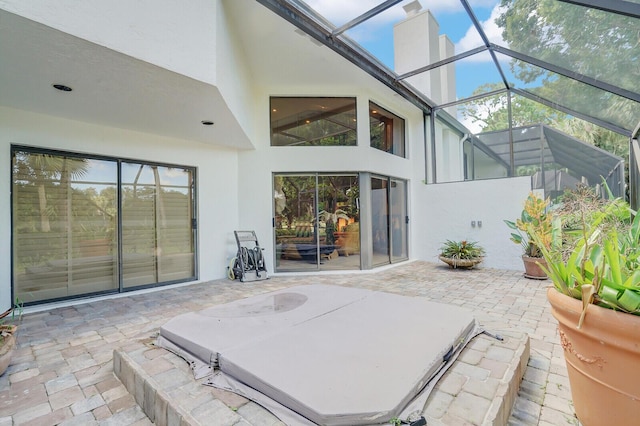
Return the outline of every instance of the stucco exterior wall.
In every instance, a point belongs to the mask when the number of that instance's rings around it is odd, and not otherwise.
[[[123,0],[106,1],[98,0],[58,0],[54,2],[47,0],[0,0],[0,8],[35,21],[139,59],[207,83],[216,84],[216,16],[220,1],[194,0],[178,3],[172,0],[139,0],[135,1]]]
[[[261,246],[265,247],[268,270],[272,271],[274,239],[272,224],[273,210],[273,189],[272,174],[292,172],[369,172],[408,180],[423,179],[424,171],[423,162],[419,161],[422,150],[414,145],[423,145],[422,113],[397,97],[390,96],[382,91],[378,92],[356,88],[336,87],[276,88],[261,88],[254,102],[255,106],[253,114],[256,118],[256,129],[255,150],[240,152],[239,157],[239,202],[240,222],[245,228],[256,230]],[[358,146],[349,147],[270,147],[269,96],[355,96],[357,104]],[[407,158],[403,158],[369,147],[369,99],[406,120]],[[414,155],[418,156],[417,161],[413,161]]]
[[[231,19],[225,3],[220,3],[217,13],[216,32],[217,47],[216,60],[216,73],[218,89],[227,106],[249,138],[253,139],[255,131],[254,120],[252,109],[254,95],[252,83],[252,71],[238,37],[238,31],[242,31],[242,27],[234,24]]]
[[[197,167],[198,230],[199,276],[202,281],[225,277],[227,260],[237,250],[232,230],[240,228],[238,217],[237,152],[229,150],[215,149],[207,145],[189,141],[106,127],[0,107],[0,176],[5,176],[0,182],[0,199],[4,200],[0,205],[0,309],[6,309],[11,301],[11,222],[10,215],[11,167],[10,148],[12,144],[109,156]]]
[[[530,190],[530,177],[523,177],[464,182],[457,182],[428,185],[421,185],[413,191],[415,211],[414,216],[414,258],[438,262],[439,247],[447,240],[469,240],[478,241],[485,249],[487,253],[485,260],[481,265],[487,267],[517,270],[522,268],[522,248],[509,240],[511,231],[504,223],[504,219],[514,220],[520,216],[523,204]],[[476,221],[476,227],[472,226],[471,221]],[[478,221],[482,221],[482,225],[478,227]]]

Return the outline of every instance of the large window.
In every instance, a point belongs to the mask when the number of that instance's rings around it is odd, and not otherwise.
[[[353,146],[357,145],[356,130],[356,98],[317,97],[271,97],[270,102],[271,134],[271,146]]]
[[[12,152],[12,183],[13,275],[14,295],[26,303],[31,303],[90,294],[121,291],[129,288],[195,279],[195,248],[192,221],[194,217],[194,169],[124,161],[15,147]]]
[[[353,269],[360,269],[359,183],[357,174],[313,174],[299,175],[279,174],[274,176],[274,193],[276,256],[276,271],[285,271]]]
[[[404,135],[405,123],[403,119],[388,111],[372,102],[369,102],[370,131],[370,141],[371,147],[405,158],[405,137]]]

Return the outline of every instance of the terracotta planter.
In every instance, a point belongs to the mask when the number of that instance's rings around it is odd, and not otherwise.
[[[0,333],[3,333],[2,341],[0,344],[0,375],[4,374],[10,363],[13,351],[15,347],[15,334],[18,326],[12,325],[0,325]]]
[[[522,257],[525,269],[524,275],[526,278],[543,280],[548,278],[546,274],[540,267],[539,262],[545,266],[546,266],[546,259],[539,257],[531,257],[524,255]]]
[[[576,329],[582,309],[582,301],[563,295],[554,288],[549,288],[547,292],[548,299],[551,304],[553,316],[558,320],[560,337],[565,357],[575,410],[578,418],[584,426],[599,425],[627,425],[638,424],[640,409],[640,347],[638,337],[640,333],[640,317],[599,307],[592,304],[588,306],[584,322],[581,329]]]

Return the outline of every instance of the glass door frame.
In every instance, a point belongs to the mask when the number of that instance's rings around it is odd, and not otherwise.
[[[368,196],[365,204],[368,208],[370,222],[368,228],[368,241],[367,248],[372,252],[368,258],[370,267],[378,267],[383,265],[396,263],[408,260],[409,246],[409,234],[408,197],[408,180],[371,173],[364,177],[367,182]],[[383,262],[374,262],[374,245],[376,242],[376,231],[380,230],[374,230],[375,224],[373,220],[375,215],[372,195],[373,187],[372,183],[373,179],[377,179],[385,183],[386,187],[386,192],[385,196],[386,204],[385,208],[386,210],[386,235],[382,236],[382,240],[386,242],[386,254],[387,260]],[[399,219],[405,223],[394,223],[395,212],[393,207],[394,201],[392,187],[399,182],[403,183],[404,189],[402,196],[405,201],[401,201],[404,212]],[[400,249],[405,254],[400,256],[395,256],[394,249],[398,235],[394,231],[394,225],[399,225],[404,235],[399,236],[405,240]]]
[[[359,193],[361,180],[360,172],[272,172],[272,207],[273,263],[275,272],[307,272],[349,270],[362,270],[362,227],[360,222],[362,215],[358,195],[349,195],[358,199],[348,198],[348,207],[344,207],[345,194],[328,198],[334,202],[327,202],[320,191],[324,178],[330,177],[351,179],[357,183]],[[300,227],[298,217],[286,220],[278,209],[278,197],[286,199],[284,186],[279,188],[275,180],[279,178],[295,177],[314,179],[313,195],[311,200],[314,217],[310,219],[310,223],[305,223]],[[289,262],[300,260],[299,264],[288,267],[280,267],[283,258]],[[326,233],[328,229],[328,215],[332,218],[333,229],[330,240]],[[305,247],[305,254],[302,254],[300,246],[308,246],[315,243],[315,248]],[[309,251],[315,252],[315,260],[309,260]],[[287,229],[281,228],[280,220],[285,220]],[[356,186],[349,186],[346,194]],[[331,259],[341,258],[340,263]],[[312,235],[312,241],[304,241]],[[312,193],[310,188],[303,192]],[[282,236],[278,234],[279,230],[283,232]],[[344,234],[338,231],[345,230]],[[309,222],[306,218],[303,222]],[[306,230],[304,234],[299,233]],[[331,248],[333,252],[329,255]],[[295,227],[291,227],[295,222]]]
[[[76,294],[25,302],[25,306],[35,305],[64,300],[70,300],[108,294],[116,294],[146,288],[150,288],[172,284],[197,280],[199,276],[199,264],[198,260],[199,248],[197,226],[198,211],[197,182],[197,167],[162,163],[136,159],[131,159],[101,155],[19,145],[11,145],[9,161],[13,161],[16,152],[21,152],[29,154],[58,156],[62,157],[114,162],[117,166],[116,175],[116,194],[117,216],[115,238],[115,259],[117,264],[115,273],[118,282],[115,288],[87,293]],[[124,162],[143,164],[148,166],[176,168],[187,170],[191,173],[190,194],[191,227],[193,275],[187,278],[127,287],[123,287],[122,240],[122,176],[121,165]],[[14,301],[17,294],[16,285],[15,257],[16,255],[14,226],[16,219],[13,192],[14,180],[13,167],[12,163],[10,209],[11,233],[10,265],[11,283],[11,297]]]

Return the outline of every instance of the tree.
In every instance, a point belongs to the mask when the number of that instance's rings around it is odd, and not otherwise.
[[[502,36],[511,49],[596,79],[602,80],[630,90],[636,89],[640,76],[640,57],[638,23],[636,19],[553,0],[501,0],[502,13],[495,21],[503,29]],[[638,104],[632,101],[551,72],[543,68],[517,60],[512,60],[510,64],[513,75],[529,88],[525,89],[558,104],[627,128],[633,128],[638,120]],[[515,95],[512,99],[513,127],[541,123],[547,124],[581,140],[623,157],[628,155],[628,138],[624,136],[569,115],[526,98]],[[467,104],[462,109],[462,114],[481,126],[482,131],[501,130],[508,128],[507,93],[487,97]],[[505,87],[499,83],[479,86],[473,94],[479,94]]]
[[[89,166],[86,159],[66,157],[48,154],[41,154],[16,151],[13,164],[13,173],[16,180],[26,180],[31,182],[37,187],[40,217],[40,232],[50,232],[51,228],[49,218],[55,210],[55,206],[50,206],[48,202],[47,187],[50,191],[66,191],[71,178],[82,176],[87,173]],[[64,208],[59,211],[66,213]]]
[[[629,90],[637,90],[637,82],[640,78],[640,59],[638,19],[553,0],[502,0],[501,5],[503,12],[495,21],[503,30],[502,36],[511,49],[596,79],[608,82]],[[568,78],[559,76],[537,66],[514,60],[510,63],[514,75],[525,83],[541,82],[540,86],[532,90],[541,96],[584,113],[618,124],[630,129],[634,128],[638,119],[638,104],[634,102]]]
[[[604,71],[611,75],[606,80],[614,82],[620,87],[631,88],[635,87],[640,71],[637,66],[638,59],[638,23],[636,19],[602,11],[551,0],[502,0],[501,5],[503,12],[495,21],[503,30],[502,36],[512,49],[551,63],[555,63],[587,76],[596,77],[602,76]],[[527,82],[531,82],[546,74],[545,70],[519,62],[514,62],[517,76]]]
[[[472,122],[480,125],[483,131],[488,131],[503,130],[508,128],[508,103],[507,98],[508,94],[507,92],[495,95],[491,95],[476,101],[468,103],[462,106],[462,114],[472,120]],[[512,115],[512,125],[515,127],[528,125],[536,123],[551,124],[559,120],[565,119],[567,115],[555,109],[550,108],[524,97],[518,96],[514,96],[511,101]],[[504,86],[500,83],[488,83],[480,86],[474,90],[473,95],[477,95],[488,92],[498,90]]]

